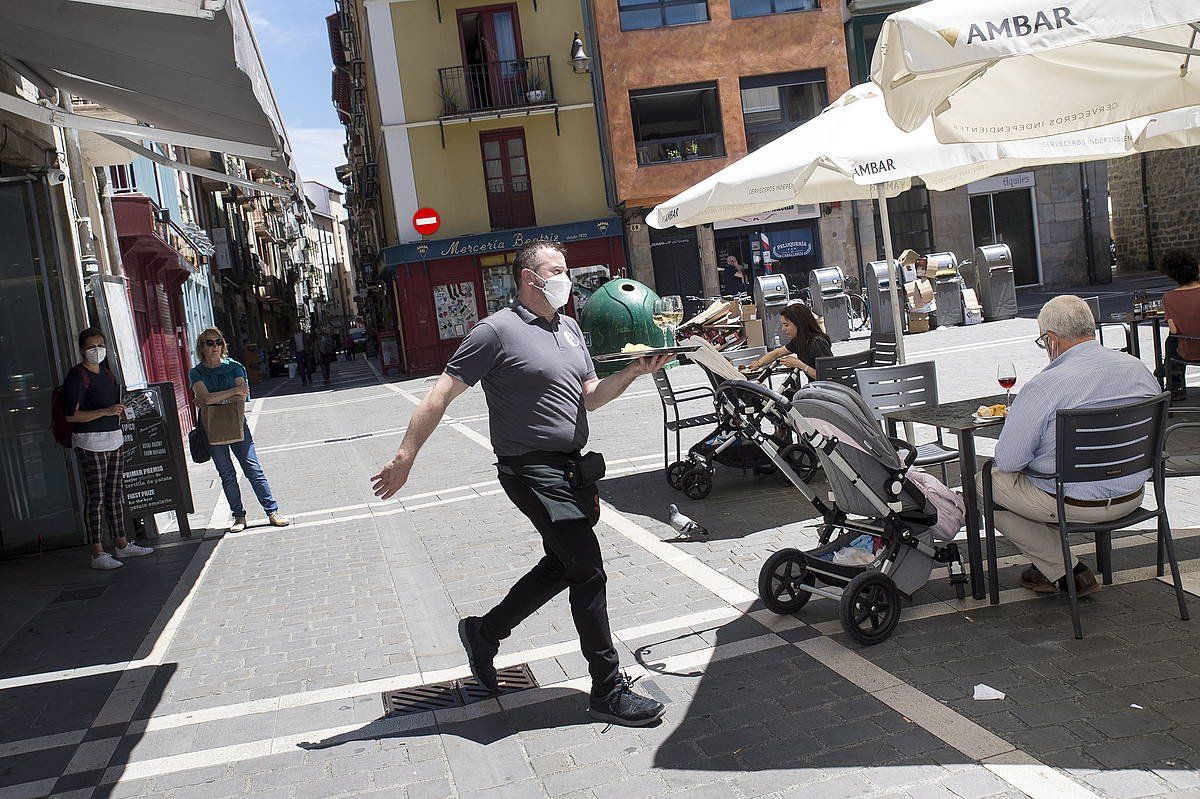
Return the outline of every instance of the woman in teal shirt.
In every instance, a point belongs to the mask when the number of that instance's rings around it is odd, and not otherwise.
[[[243,438],[239,442],[209,445],[210,454],[220,476],[222,487],[234,518],[229,532],[240,532],[246,528],[246,514],[233,462],[237,458],[272,526],[285,527],[291,522],[278,512],[279,508],[257,456],[251,434],[243,418]],[[189,378],[196,400],[206,417],[208,406],[218,405],[234,398],[249,398],[248,374],[244,366],[228,357],[228,347],[223,335],[217,328],[209,328],[200,334],[196,343],[196,350],[201,362],[190,370]]]

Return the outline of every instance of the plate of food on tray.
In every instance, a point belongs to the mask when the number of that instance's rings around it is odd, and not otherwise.
[[[687,344],[664,347],[653,347],[643,344],[628,343],[618,352],[592,356],[596,362],[609,362],[631,360],[636,358],[683,354],[695,351],[700,348],[698,344]]]
[[[976,424],[993,424],[1002,422],[1006,418],[1009,409],[1007,405],[1002,403],[993,405],[980,405],[975,412],[973,412],[972,417]]]

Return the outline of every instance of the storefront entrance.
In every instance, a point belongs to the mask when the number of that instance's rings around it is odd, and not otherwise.
[[[995,178],[970,185],[970,205],[974,246],[978,247],[993,244],[1007,244],[1011,250],[1016,286],[1029,286],[1041,283],[1040,250],[1036,232],[1037,220],[1032,187],[1014,188],[996,191],[990,190],[999,187]],[[1032,182],[1032,172],[1021,175],[999,177],[1010,182]]]
[[[728,257],[733,256],[746,267],[753,287],[753,278],[763,274],[785,274],[792,292],[807,287],[809,272],[821,265],[821,257],[817,219],[794,219],[789,221],[777,222],[720,230],[716,238],[717,261],[722,268],[722,291],[729,294],[732,287],[729,271],[725,266]]]
[[[22,182],[0,184],[0,551],[6,555],[77,544],[84,540],[76,521],[74,482],[67,451],[55,442],[49,428],[51,397],[62,376],[54,364],[74,362],[78,355],[59,336],[64,321],[55,318],[55,309],[65,307],[55,297],[51,276],[56,270],[53,247],[44,247],[38,219],[48,218],[40,184]]]
[[[671,228],[660,230],[650,228],[650,242],[656,293],[660,296],[678,295],[686,298],[704,296],[697,236],[695,228]],[[685,318],[694,303],[704,304],[694,300],[690,303],[685,300]]]

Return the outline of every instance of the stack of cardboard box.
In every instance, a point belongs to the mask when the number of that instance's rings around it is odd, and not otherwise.
[[[699,335],[719,350],[737,349],[747,344],[747,322],[751,322],[750,329],[756,324],[758,339],[762,337],[762,323],[753,318],[754,306],[743,306],[736,301],[718,301],[713,303],[705,310],[680,326],[678,336],[681,340],[692,335]]]

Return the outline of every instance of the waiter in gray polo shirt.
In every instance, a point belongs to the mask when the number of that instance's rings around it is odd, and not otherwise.
[[[602,554],[594,529],[600,513],[597,483],[604,473],[603,458],[597,453],[581,453],[588,437],[587,415],[620,395],[638,376],[662,369],[670,357],[641,358],[617,374],[598,380],[577,321],[557,312],[568,303],[571,289],[563,246],[548,242],[530,242],[516,252],[512,273],[518,292],[515,304],[480,321],[468,334],[414,414],[396,457],[372,479],[375,494],[386,500],[396,494],[406,482],[418,451],[439,423],[448,405],[470,386],[482,381],[489,412],[491,443],[497,458],[498,480],[509,498],[540,532],[546,554],[487,615],[462,619],[458,627],[473,673],[480,684],[495,691],[498,680],[493,662],[501,641],[511,634],[513,628],[563,590],[568,588],[572,614],[593,682],[588,713],[601,721],[636,726],[651,724],[663,714],[663,704],[633,692],[629,678],[621,672],[609,625]]]

